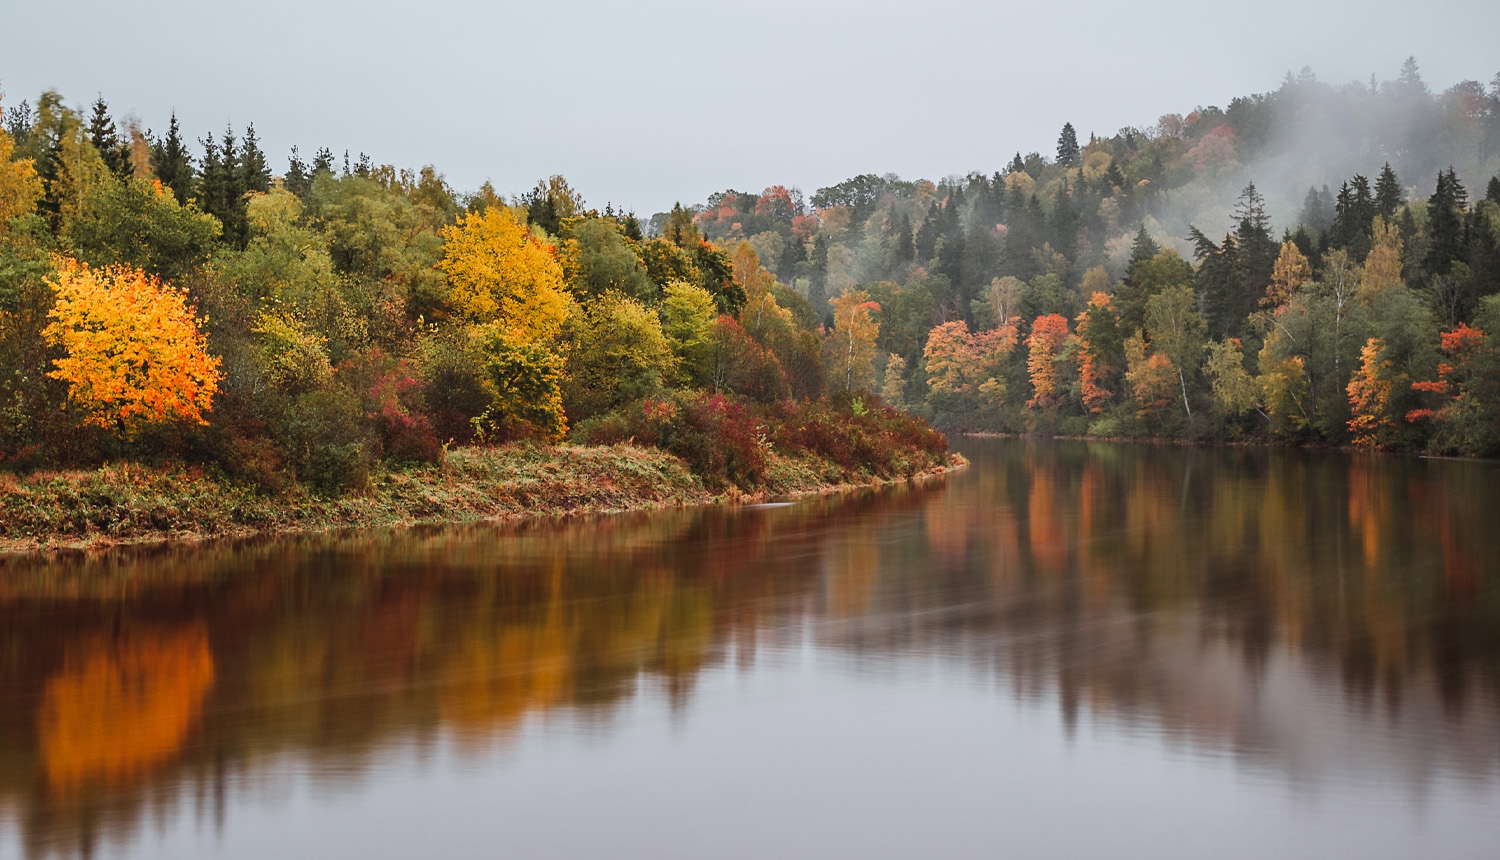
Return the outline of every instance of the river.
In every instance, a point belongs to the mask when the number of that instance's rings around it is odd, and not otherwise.
[[[1500,464],[1375,455],[962,438],[970,468],[923,484],[776,506],[695,509],[524,525],[349,533],[0,561],[0,858],[83,857],[634,858],[1187,857],[1492,858],[1500,839]]]

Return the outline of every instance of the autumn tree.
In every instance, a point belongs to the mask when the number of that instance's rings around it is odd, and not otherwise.
[[[1137,416],[1142,420],[1163,421],[1163,410],[1176,398],[1172,383],[1176,380],[1176,370],[1166,356],[1158,352],[1147,354],[1146,343],[1141,331],[1124,341],[1124,351],[1126,362],[1125,380],[1130,389],[1137,408]]]
[[[1356,295],[1362,303],[1368,306],[1382,293],[1402,285],[1402,266],[1403,242],[1394,223],[1389,223],[1383,216],[1378,216],[1372,221],[1373,245],[1366,258],[1356,291]]]
[[[562,335],[567,372],[563,387],[564,403],[570,416],[580,419],[605,411],[628,401],[641,399],[659,392],[672,374],[675,361],[672,348],[656,313],[625,294],[611,291],[585,305],[566,320]]]
[[[1312,269],[1307,259],[1293,242],[1287,241],[1282,243],[1279,255],[1275,262],[1270,283],[1265,296],[1261,299],[1261,305],[1274,310],[1287,304],[1302,284],[1312,280]]]
[[[1188,399],[1185,377],[1196,371],[1204,345],[1206,325],[1194,308],[1193,290],[1186,286],[1170,287],[1147,301],[1145,326],[1153,349],[1166,357],[1175,370],[1185,411],[1190,419],[1192,414]]]
[[[713,346],[710,335],[717,313],[713,298],[705,289],[683,281],[673,281],[666,286],[660,308],[663,332],[676,359],[674,381],[696,387],[709,384],[712,368]]]
[[[1407,412],[1408,422],[1431,420],[1437,425],[1433,445],[1441,450],[1491,453],[1500,449],[1500,391],[1497,373],[1500,369],[1500,352],[1484,330],[1460,322],[1452,330],[1441,333],[1441,347],[1444,357],[1437,367],[1437,379],[1411,382],[1412,390],[1426,394],[1429,406]]]
[[[85,423],[107,428],[128,439],[153,426],[181,423],[204,424],[220,379],[220,359],[209,354],[193,309],[187,303],[186,293],[140,271],[124,267],[91,268],[70,258],[59,259],[57,276],[49,281],[57,297],[44,335],[64,352],[49,375],[69,384],[69,401],[82,413]]]
[[[1097,291],[1092,294],[1088,306],[1077,318],[1076,334],[1080,343],[1080,372],[1081,395],[1085,408],[1095,414],[1100,413],[1115,397],[1114,386],[1120,370],[1118,366],[1122,355],[1123,342],[1120,337],[1117,317],[1110,297],[1103,292]]]
[[[836,390],[853,391],[869,388],[873,381],[875,349],[880,326],[880,306],[871,300],[869,294],[862,290],[852,290],[830,300],[833,312],[834,328],[825,334],[824,345],[830,385]]]
[[[1204,369],[1210,383],[1214,404],[1223,415],[1237,417],[1257,407],[1259,402],[1259,388],[1253,376],[1245,370],[1243,352],[1240,340],[1235,338],[1209,343]]]
[[[1039,317],[1033,322],[1032,331],[1025,341],[1028,350],[1027,367],[1034,395],[1027,401],[1027,406],[1036,409],[1053,409],[1058,407],[1062,386],[1059,360],[1068,337],[1067,319],[1059,314],[1048,314]]]
[[[523,341],[545,340],[557,334],[569,312],[569,300],[564,288],[562,269],[555,258],[553,248],[533,236],[513,210],[497,206],[461,217],[456,224],[442,231],[447,244],[440,267],[449,277],[454,305],[471,321],[483,324],[498,323]]]
[[[0,129],[0,236],[6,232],[12,219],[33,213],[43,194],[43,188],[32,159],[14,159],[15,149],[12,136]]]
[[[565,374],[562,358],[535,341],[526,339],[514,329],[497,322],[477,327],[473,333],[473,348],[480,358],[481,374],[490,402],[485,411],[472,420],[479,439],[499,442],[523,438],[535,438],[545,442],[555,442],[562,439],[567,429],[561,386]]]
[[[1387,446],[1397,428],[1395,417],[1390,414],[1391,396],[1396,383],[1392,363],[1381,359],[1383,345],[1379,339],[1371,337],[1361,351],[1361,364],[1347,385],[1351,416],[1348,425],[1353,446],[1378,449]]]

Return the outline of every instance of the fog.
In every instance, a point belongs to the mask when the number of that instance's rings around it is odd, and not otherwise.
[[[1297,3],[1275,0],[1250,7],[1168,1],[1140,7],[1086,0],[1049,15],[1040,6],[939,0],[930,4],[765,2],[748,6],[659,0],[549,4],[311,0],[233,4],[148,0],[131,4],[59,0],[0,6],[0,80],[9,106],[54,87],[80,107],[102,92],[116,111],[160,132],[174,109],[190,138],[253,122],[277,171],[294,143],[307,154],[321,145],[405,167],[434,163],[460,191],[490,180],[503,193],[518,193],[546,174],[563,173],[596,206],[610,201],[645,214],[728,187],[754,189],[777,183],[814,189],[865,171],[931,177],[999,169],[1016,150],[1051,153],[1063,122],[1101,134],[1277,86],[1285,73],[1309,64],[1328,82],[1393,77],[1403,57],[1414,53],[1435,90],[1469,77],[1487,82],[1500,64],[1487,40],[1500,28],[1500,4],[1441,0],[1425,4]]]

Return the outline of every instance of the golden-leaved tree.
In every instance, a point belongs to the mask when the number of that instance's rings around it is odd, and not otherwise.
[[[835,322],[833,331],[826,335],[824,345],[830,385],[834,390],[855,391],[870,388],[873,382],[875,348],[880,326],[880,305],[870,299],[869,294],[862,290],[852,290],[830,300]]]
[[[43,186],[31,159],[12,160],[14,152],[14,143],[9,134],[0,128],[0,236],[5,233],[12,218],[30,214],[35,210],[36,204],[43,194]]]
[[[48,375],[68,383],[70,402],[84,414],[84,422],[113,430],[126,439],[151,426],[180,423],[204,424],[220,379],[220,359],[208,353],[205,339],[185,292],[133,268],[113,266],[95,269],[68,257],[57,261],[57,275],[49,281],[56,298],[43,336],[66,352]]]
[[[521,218],[509,208],[494,205],[483,212],[466,214],[444,232],[445,254],[440,266],[449,278],[454,304],[470,321],[481,324],[498,324],[521,341],[548,340],[557,334],[569,312],[570,300],[565,289],[563,271],[551,247],[532,235]]]

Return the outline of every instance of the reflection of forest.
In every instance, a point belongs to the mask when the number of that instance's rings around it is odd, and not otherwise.
[[[1360,770],[1418,782],[1436,773],[1492,777],[1500,766],[1500,588],[1497,584],[1494,465],[1244,450],[1207,450],[1007,441],[968,443],[974,467],[944,484],[762,511],[689,510],[497,532],[481,528],[395,535],[385,533],[126,553],[50,564],[0,564],[0,817],[18,821],[30,853],[71,852],[130,834],[151,811],[185,801],[223,804],[225,790],[288,754],[356,774],[393,742],[442,734],[461,743],[487,744],[558,707],[604,718],[649,678],[680,704],[704,667],[812,629],[819,644],[878,660],[913,652],[956,656],[1007,681],[1019,696],[1059,701],[1064,716],[1153,731],[1238,755],[1298,780]]]

